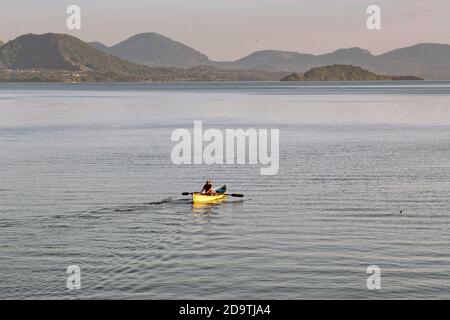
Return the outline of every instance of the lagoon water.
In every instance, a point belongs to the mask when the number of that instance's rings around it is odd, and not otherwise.
[[[192,299],[417,298],[450,298],[450,82],[381,82],[377,83],[205,83],[179,84],[0,84],[0,298],[47,298]],[[171,132],[178,128],[192,129],[194,120],[202,120],[205,128],[280,129],[280,169],[276,176],[261,176],[259,165],[174,165],[171,160]],[[236,199],[210,206],[194,207],[180,192],[199,190],[207,176],[219,184],[226,184],[230,192],[246,194],[243,201]],[[68,265],[78,265],[81,270],[81,289],[69,291],[66,287]],[[368,290],[366,270],[371,264],[381,268],[381,290]]]

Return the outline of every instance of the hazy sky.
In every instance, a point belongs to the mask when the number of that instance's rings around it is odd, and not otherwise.
[[[450,44],[450,0],[184,0],[89,0],[41,0],[37,1],[21,0],[2,0],[0,7],[0,40],[7,41],[25,33],[40,33],[51,32],[68,33],[87,41],[99,41],[109,45],[114,44],[140,32],[157,32],[186,44],[208,55],[211,59],[220,60],[237,59],[257,50],[274,49],[319,54],[333,51],[339,48],[357,46],[368,49],[376,54],[400,47],[422,42],[434,42]],[[66,7],[71,4],[80,5],[82,12],[82,30],[71,31],[66,28]],[[378,31],[369,31],[366,27],[366,8],[372,4],[378,4],[382,10],[382,29]]]

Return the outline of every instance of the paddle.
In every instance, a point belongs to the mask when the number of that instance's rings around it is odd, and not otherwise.
[[[225,193],[223,194],[217,194],[220,195],[224,195],[234,197],[244,197],[244,195],[242,194],[229,194]],[[190,195],[191,195],[195,192],[183,192],[182,194],[183,196]]]

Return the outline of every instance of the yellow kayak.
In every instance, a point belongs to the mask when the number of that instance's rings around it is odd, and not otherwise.
[[[192,199],[194,204],[205,203],[213,203],[222,201],[226,199],[228,197],[227,196],[223,194],[209,195],[198,193],[193,193],[192,195]]]

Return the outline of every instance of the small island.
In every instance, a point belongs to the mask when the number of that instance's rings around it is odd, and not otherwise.
[[[423,80],[422,78],[411,76],[397,76],[379,75],[357,66],[349,65],[340,65],[336,64],[332,65],[313,68],[304,73],[293,73],[282,78],[281,81],[371,81],[394,80]]]

